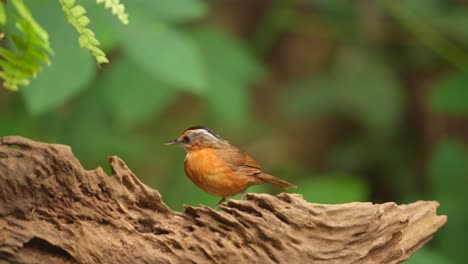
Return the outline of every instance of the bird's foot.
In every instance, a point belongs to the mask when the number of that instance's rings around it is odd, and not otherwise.
[[[244,200],[246,193],[246,191],[242,192],[240,200]]]

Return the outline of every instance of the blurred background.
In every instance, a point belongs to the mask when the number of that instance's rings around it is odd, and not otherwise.
[[[435,239],[416,254],[408,263],[465,263],[468,214],[468,119],[468,2],[460,0],[354,1],[324,0],[264,0],[246,1],[224,0],[201,1],[143,0],[122,1],[129,14],[129,25],[123,25],[105,9],[91,0],[78,1],[87,9],[91,26],[111,62],[98,67],[88,51],[79,48],[77,32],[67,22],[57,0],[27,1],[35,18],[49,32],[51,45],[55,52],[50,65],[18,93],[0,89],[0,135],[22,135],[35,140],[68,144],[87,170],[101,166],[109,172],[106,158],[111,155],[121,156],[144,183],[158,190],[172,209],[182,211],[184,204],[214,206],[218,200],[200,190],[185,176],[183,168],[184,151],[177,147],[165,147],[163,143],[176,137],[185,129],[194,125],[205,125],[255,157],[265,171],[296,184],[299,188],[291,191],[302,194],[307,201],[317,203],[339,203],[359,201],[407,203],[423,199],[440,201],[439,214],[448,214],[448,223],[436,234]],[[276,194],[282,190],[269,186],[256,186],[248,191]]]

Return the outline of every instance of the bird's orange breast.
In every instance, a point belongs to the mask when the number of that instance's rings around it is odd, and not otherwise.
[[[185,159],[185,171],[187,176],[199,187],[208,193],[225,198],[242,192],[252,184],[249,176],[236,174],[226,163],[223,159],[219,158],[216,154],[217,149],[209,148],[202,149],[189,151]]]

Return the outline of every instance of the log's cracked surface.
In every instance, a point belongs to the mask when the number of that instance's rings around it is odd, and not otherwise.
[[[127,167],[121,159],[115,156],[108,158],[113,172],[110,177],[100,168],[90,171],[83,168],[67,146],[35,142],[21,137],[12,136],[0,138],[0,263],[291,263],[398,263],[405,260],[431,239],[433,235],[446,221],[446,216],[436,215],[437,201],[420,201],[408,205],[360,203],[329,205],[309,203],[296,194],[282,194],[275,196],[263,194],[247,194],[248,201],[231,201],[221,206],[222,212],[205,206],[187,207],[184,213],[174,212],[165,205],[159,193],[143,184]]]

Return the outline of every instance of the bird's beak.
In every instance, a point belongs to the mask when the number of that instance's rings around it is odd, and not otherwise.
[[[172,140],[168,142],[167,142],[163,145],[170,145],[179,144],[179,143],[178,139],[173,139],[175,140]]]

